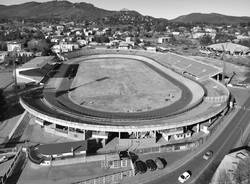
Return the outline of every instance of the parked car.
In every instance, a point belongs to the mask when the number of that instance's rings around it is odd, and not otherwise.
[[[129,158],[129,156],[128,151],[120,151],[119,154],[120,159],[125,158]]]
[[[157,166],[155,162],[151,159],[147,160],[146,159],[146,164],[148,169],[151,171],[153,171],[157,169]]]
[[[8,157],[7,156],[3,156],[1,157],[0,158],[0,163],[2,163],[8,160]]]
[[[191,172],[190,171],[186,171],[178,177],[178,181],[181,183],[183,183],[187,181],[191,176]]]
[[[137,172],[141,174],[145,173],[147,171],[147,167],[146,163],[140,160],[138,160],[135,162],[135,166],[136,172]]]
[[[135,154],[135,153],[127,151],[120,151],[119,154],[120,159],[129,158],[131,159],[133,163],[138,159],[138,155]]]
[[[166,164],[164,163],[162,158],[157,157],[155,160],[155,162],[157,166],[158,169],[163,169],[164,168]]]
[[[212,151],[208,151],[203,155],[203,159],[207,160],[211,158],[213,156],[213,152]]]

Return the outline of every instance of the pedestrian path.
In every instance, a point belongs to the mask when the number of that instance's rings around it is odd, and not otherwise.
[[[14,146],[15,146],[16,142],[19,141],[19,140],[23,134],[24,131],[30,120],[30,117],[27,111],[24,111],[24,112],[19,119],[17,123],[8,136],[8,141],[5,147]]]

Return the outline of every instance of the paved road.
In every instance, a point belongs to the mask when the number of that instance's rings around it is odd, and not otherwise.
[[[14,184],[18,183],[18,181],[21,175],[22,171],[24,168],[26,164],[26,154],[23,152],[22,152],[16,163],[15,167],[13,169],[12,173],[9,177],[6,182],[8,184]]]
[[[177,169],[170,173],[156,180],[147,183],[154,184],[170,184],[179,183],[177,179],[180,174],[189,169],[192,173],[192,177],[185,183],[200,184],[198,183],[204,184],[209,182],[209,178],[213,175],[213,170],[217,164],[218,165],[223,158],[225,154],[226,154],[233,148],[237,141],[241,138],[241,134],[246,128],[249,123],[250,117],[249,110],[245,110],[250,107],[250,98],[248,98],[244,105],[242,105],[246,108],[241,108],[237,113],[231,120],[228,125],[218,137],[201,153],[194,157],[183,165]],[[211,150],[214,152],[214,156],[209,161],[205,161],[202,157],[207,150]]]

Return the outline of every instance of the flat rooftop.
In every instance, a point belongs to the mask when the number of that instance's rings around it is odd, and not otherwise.
[[[36,151],[44,155],[50,155],[61,154],[68,153],[72,152],[72,149],[77,152],[83,151],[87,151],[87,141],[76,141],[72,142],[58,143],[46,144],[40,145],[38,146]]]
[[[45,64],[50,63],[51,63],[51,62],[54,57],[55,56],[42,56],[40,57],[36,57],[28,62],[22,65],[21,68],[40,68],[44,66]]]

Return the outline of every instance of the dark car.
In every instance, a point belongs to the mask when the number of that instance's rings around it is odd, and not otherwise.
[[[120,151],[119,154],[120,159],[124,159],[129,158],[131,159],[133,163],[138,159],[138,155],[135,154],[135,153],[127,151]]]
[[[130,157],[128,153],[128,151],[120,151],[119,154],[120,159],[127,158],[129,158]]]
[[[161,158],[157,157],[155,160],[155,162],[157,166],[158,169],[163,169],[166,165],[166,161]]]
[[[155,162],[151,159],[147,160],[146,159],[146,164],[148,169],[151,171],[153,171],[157,169],[157,166]]]
[[[135,166],[136,172],[137,172],[141,174],[145,173],[147,171],[147,167],[146,163],[140,160],[138,160],[135,162]]]

